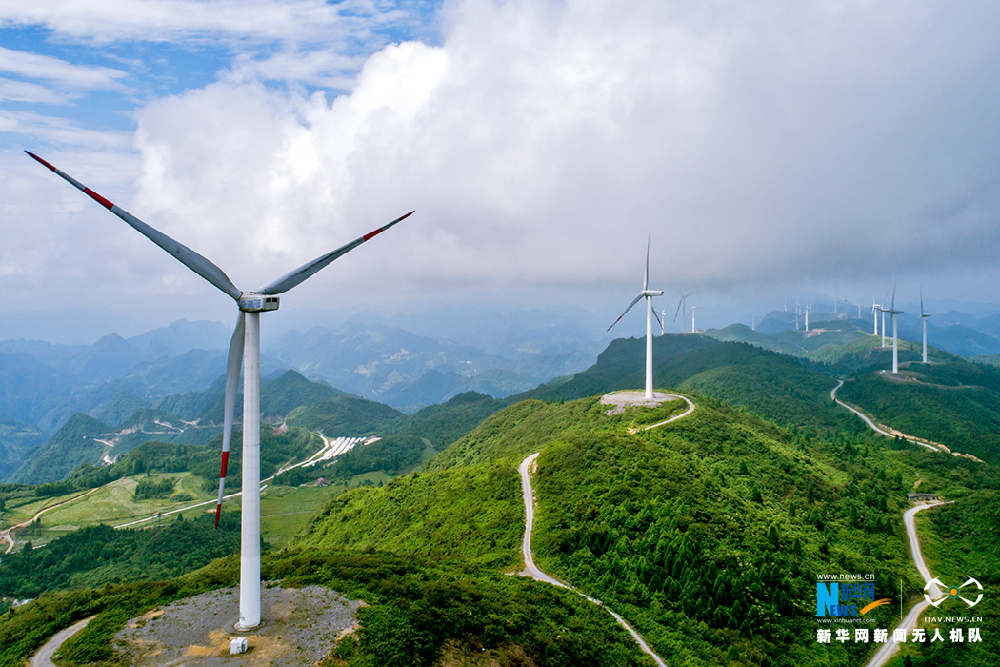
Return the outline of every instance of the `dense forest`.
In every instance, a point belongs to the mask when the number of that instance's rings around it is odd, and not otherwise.
[[[180,518],[146,529],[113,529],[108,526],[87,527],[51,542],[46,548],[37,550],[30,548],[30,543],[21,551],[5,556],[0,564],[0,595],[12,598],[34,598],[44,592],[88,587],[95,588],[111,583],[144,579],[166,579],[195,570],[222,556],[238,552],[240,536],[239,513],[227,512],[222,515],[219,530],[214,530],[214,519],[206,514],[188,522]]]

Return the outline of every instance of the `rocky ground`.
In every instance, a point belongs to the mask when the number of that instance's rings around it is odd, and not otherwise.
[[[356,611],[364,602],[350,600],[331,590],[318,586],[290,589],[265,586],[262,590],[262,626],[252,632],[238,633],[232,628],[238,619],[238,588],[222,589],[176,602],[130,621],[116,637],[116,643],[134,667],[201,666],[293,667],[314,665],[329,655],[337,640],[356,629]],[[250,649],[245,655],[229,655],[230,639],[239,636],[248,636]]]
[[[607,415],[624,414],[626,408],[632,406],[640,406],[650,408],[654,408],[665,402],[674,400],[678,397],[673,394],[669,394],[658,392],[653,392],[652,398],[646,399],[644,391],[622,391],[614,393],[606,394],[601,398],[600,404],[614,406],[611,410],[607,411]]]

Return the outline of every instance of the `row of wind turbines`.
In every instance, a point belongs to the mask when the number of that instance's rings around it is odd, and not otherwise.
[[[873,335],[879,336],[879,314],[881,314],[882,328],[881,327],[882,347],[886,347],[886,330],[885,315],[889,314],[892,331],[892,374],[898,374],[898,343],[896,315],[903,314],[904,310],[895,310],[894,299],[896,287],[894,283],[889,308],[885,308],[883,303],[878,305],[873,297],[872,303],[873,325]],[[922,363],[928,364],[927,327],[927,319],[933,315],[925,311],[921,288],[920,297],[920,318],[922,325]]]
[[[235,300],[239,311],[229,350],[226,379],[221,471],[215,519],[217,529],[225,489],[235,402],[240,371],[244,367],[244,407],[243,411],[241,544],[239,620],[234,629],[240,631],[252,630],[261,625],[260,500],[260,356],[259,318],[261,313],[278,310],[279,295],[292,289],[340,257],[411,215],[412,211],[332,251],[320,256],[254,292],[244,292],[237,288],[223,271],[208,259],[150,226],[33,153],[26,151],[29,156],[91,198],[211,284]]]
[[[661,334],[665,333],[664,321],[666,314],[665,310],[658,314],[652,307],[652,297],[664,295],[663,290],[649,290],[649,269],[650,245],[648,240],[646,261],[642,291],[636,296],[625,310],[609,327],[608,332],[642,299],[646,299],[647,322],[646,333],[646,362],[645,395],[647,399],[652,398],[653,368],[652,353],[653,322],[654,317],[660,326]],[[892,331],[892,374],[898,374],[898,353],[897,316],[905,312],[894,307],[896,284],[892,289],[889,307],[885,309],[884,304],[876,304],[873,297],[872,307],[874,327],[873,335],[879,335],[878,317],[881,312],[882,318],[882,348],[886,347],[885,314],[889,314]],[[920,298],[920,317],[923,328],[923,363],[928,363],[927,342],[927,319],[932,315],[925,311],[921,289]],[[686,299],[694,294],[680,292],[680,299],[674,318],[675,322],[679,312],[682,317],[682,332],[686,331],[686,323],[684,317],[686,310]],[[811,307],[810,301],[805,307],[805,330],[809,331],[809,318]],[[691,333],[695,333],[695,309],[700,306],[691,306]],[[796,303],[796,330],[798,330],[799,303]],[[859,319],[861,315],[861,306],[858,304]],[[848,306],[845,298],[845,314]]]

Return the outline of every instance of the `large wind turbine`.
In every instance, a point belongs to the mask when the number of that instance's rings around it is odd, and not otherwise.
[[[279,294],[288,291],[348,252],[411,215],[412,211],[373,231],[333,251],[323,255],[270,283],[256,292],[243,292],[235,287],[227,275],[211,261],[153,228],[34,154],[26,151],[34,159],[93,199],[214,286],[234,299],[238,303],[239,313],[230,344],[226,380],[222,461],[215,522],[217,527],[226,478],[236,394],[241,366],[245,363],[243,425],[240,608],[239,630],[250,630],[260,625],[260,497],[259,319],[260,313],[279,309]]]
[[[642,292],[632,301],[628,307],[609,327],[608,331],[641,299],[646,297],[647,306],[646,384],[645,391],[645,398],[652,398],[652,376],[653,372],[652,359],[652,318],[656,317],[662,328],[662,322],[653,309],[651,302],[653,296],[663,295],[663,291],[648,290],[649,266],[649,242],[647,248],[647,259]]]
[[[898,373],[898,349],[897,326],[897,320],[896,315],[903,314],[904,311],[896,311],[894,308],[894,303],[895,283],[893,287],[890,309],[882,311],[885,313],[889,313],[892,326],[892,336],[893,340],[892,351],[892,372],[894,375]],[[883,331],[884,334],[884,326]]]
[[[920,299],[920,304],[921,312],[920,316],[923,326],[923,354],[922,361],[924,364],[928,364],[927,341],[927,319],[932,315],[929,313],[925,313],[922,296],[922,290],[921,288]]]

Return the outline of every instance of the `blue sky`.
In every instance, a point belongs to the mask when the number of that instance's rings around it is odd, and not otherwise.
[[[758,310],[790,298],[830,295],[863,302],[898,282],[900,299],[951,299],[997,303],[1000,289],[1000,47],[1000,6],[991,2],[895,1],[704,3],[640,0],[625,4],[601,0],[450,0],[446,2],[117,0],[97,2],[53,0],[0,6],[0,232],[0,278],[14,297],[0,307],[5,314],[80,306],[130,314],[158,327],[180,317],[228,320],[231,303],[152,245],[23,154],[31,149],[129,211],[216,261],[241,289],[250,289],[413,208],[418,214],[285,296],[281,308],[392,309],[461,302],[504,307],[565,302],[614,317],[640,287],[646,239],[652,237],[651,286],[699,292],[708,304]]]

